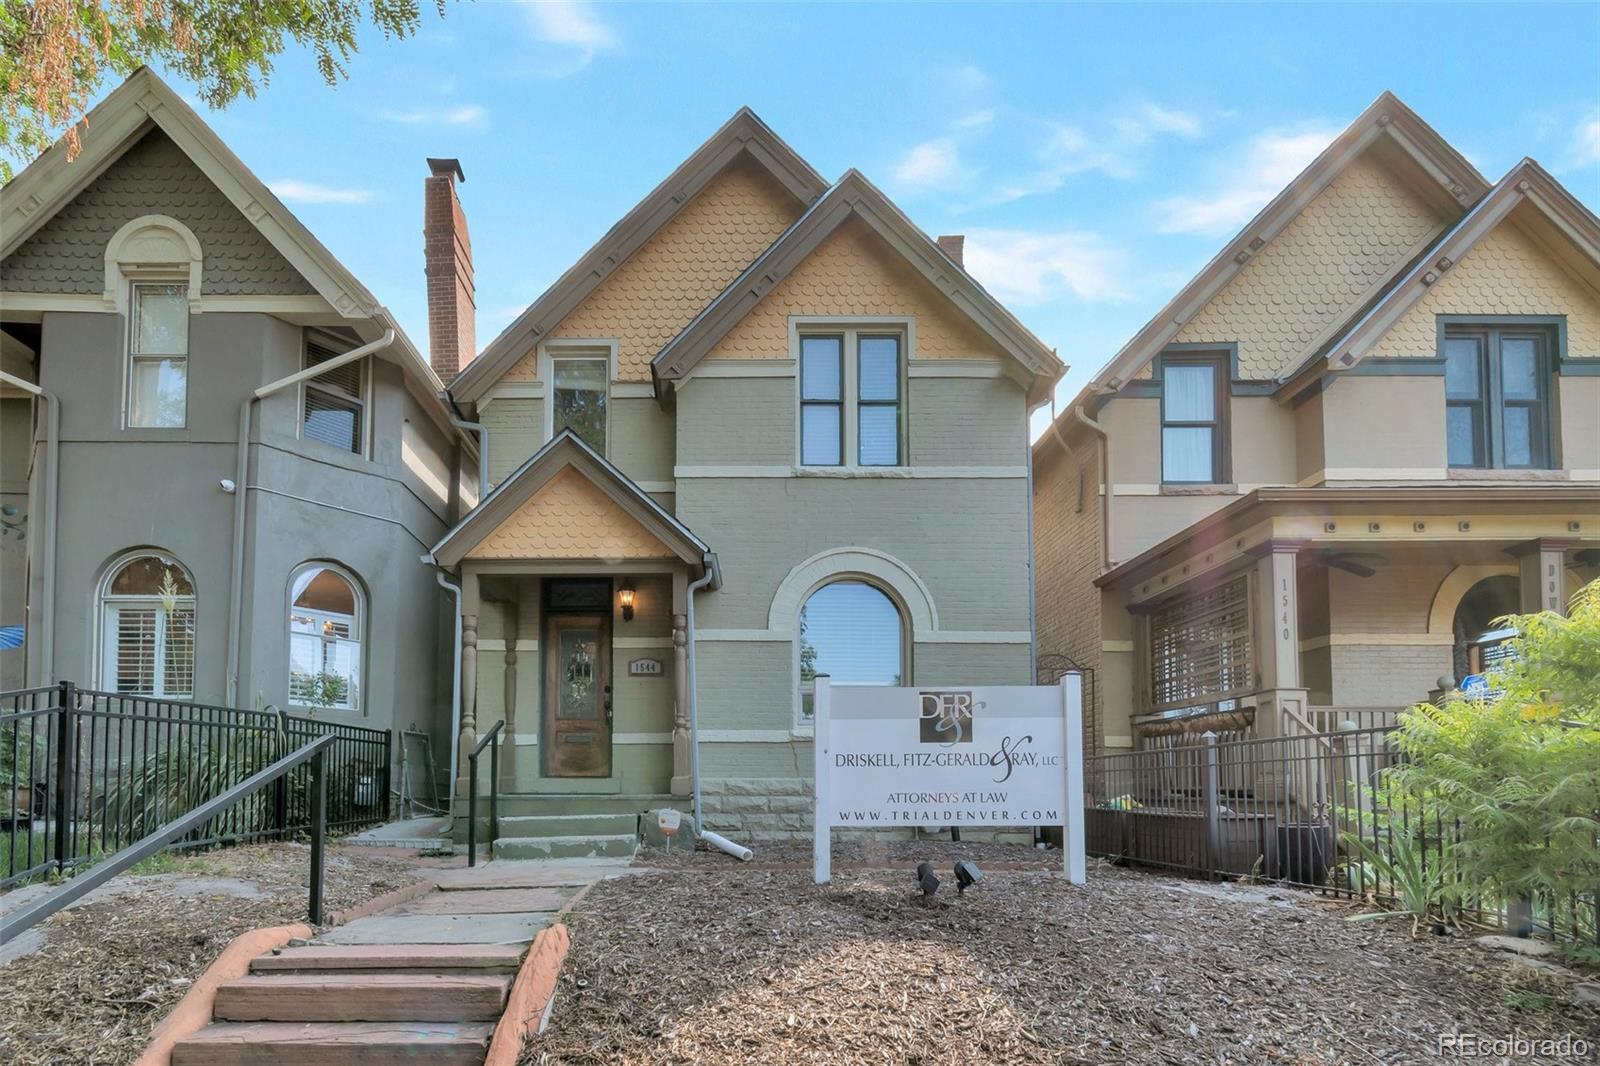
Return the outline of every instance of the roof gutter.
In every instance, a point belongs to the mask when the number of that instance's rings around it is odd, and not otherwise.
[[[44,519],[45,533],[41,550],[42,604],[45,617],[41,626],[40,676],[44,685],[54,684],[54,648],[57,533],[58,521],[60,430],[60,401],[52,391],[0,370],[0,382],[19,389],[44,401],[46,409],[46,474],[44,488]]]
[[[250,422],[252,408],[257,401],[284,389],[361,359],[394,343],[398,334],[388,327],[379,339],[260,387],[244,399],[240,405],[236,452],[236,474],[232,490],[235,496],[230,577],[230,611],[227,645],[226,705],[238,707],[239,665],[243,619],[243,588]]]

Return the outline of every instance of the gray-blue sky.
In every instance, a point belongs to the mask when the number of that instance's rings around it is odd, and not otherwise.
[[[1073,366],[1058,394],[1064,401],[1276,190],[1386,87],[1395,91],[1493,180],[1526,154],[1539,159],[1592,207],[1600,201],[1600,5],[814,5],[520,4],[485,2],[450,7],[442,21],[429,12],[420,38],[392,43],[370,36],[339,89],[323,88],[305,55],[285,55],[267,92],[208,118],[242,157],[392,309],[419,344],[426,338],[420,226],[424,156],[459,156],[478,272],[479,342],[486,343],[740,105],[749,104],[827,177],[856,166],[891,194],[929,233],[968,233],[968,266]]]

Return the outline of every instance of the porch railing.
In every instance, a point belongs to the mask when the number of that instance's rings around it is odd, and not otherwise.
[[[67,681],[55,686],[0,693],[0,886],[98,861],[223,793],[282,756],[316,739],[327,738],[328,827],[339,833],[383,820],[387,813],[391,740],[388,731],[332,723],[308,717],[85,690]],[[167,845],[175,849],[280,838],[305,833],[312,821],[311,770],[303,764]]]
[[[1387,808],[1373,798],[1385,770],[1403,758],[1391,741],[1393,726],[1251,739],[1175,736],[1148,750],[1085,759],[1087,844],[1090,854],[1205,878],[1254,878],[1314,889],[1331,896],[1395,904],[1402,889],[1363,858],[1363,846],[1392,859],[1401,848],[1419,848],[1424,867],[1444,869],[1458,834],[1455,825],[1425,824],[1416,810],[1389,796]],[[1588,888],[1533,902],[1533,931],[1549,936],[1600,943],[1600,897]],[[1474,886],[1460,885],[1466,918],[1487,925],[1515,925],[1524,919],[1513,902],[1490,898]]]
[[[498,765],[499,737],[506,723],[502,720],[496,722],[478,741],[468,756],[469,791],[467,837],[469,868],[476,865],[479,786],[479,758],[485,749],[489,749],[490,759],[489,813],[488,826],[491,852],[498,835],[498,810],[497,799],[500,786]]]

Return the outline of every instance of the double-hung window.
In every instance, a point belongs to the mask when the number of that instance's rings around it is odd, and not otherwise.
[[[1163,361],[1161,393],[1161,445],[1163,482],[1174,484],[1211,484],[1223,481],[1223,408],[1220,361],[1208,358],[1169,358]]]
[[[302,436],[344,451],[362,455],[364,448],[366,395],[365,384],[367,360],[361,359],[335,368],[304,382],[303,396]],[[338,357],[342,353],[329,345],[308,338],[305,348],[304,367],[309,369]]]
[[[186,286],[177,284],[141,284],[132,285],[130,305],[130,344],[128,426],[135,428],[182,428],[186,423],[189,334],[189,308]]]
[[[904,464],[904,344],[900,334],[848,330],[834,333],[807,334],[800,338],[800,463],[805,466],[893,467]]]
[[[1550,365],[1549,333],[1544,330],[1498,326],[1448,327],[1444,337],[1447,454],[1451,468],[1541,468],[1550,466],[1548,402]]]
[[[551,437],[569,428],[581,439],[602,456],[606,453],[608,414],[608,384],[610,376],[610,355],[575,355],[555,354],[550,359],[551,390],[550,413]]]

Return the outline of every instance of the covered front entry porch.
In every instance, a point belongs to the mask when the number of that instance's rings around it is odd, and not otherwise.
[[[1491,666],[1501,639],[1492,621],[1503,614],[1564,609],[1573,590],[1600,575],[1600,489],[1542,484],[1525,486],[1354,487],[1259,490],[1105,575],[1101,586],[1126,606],[1133,641],[1131,732],[1136,748],[1169,747],[1209,731],[1245,737],[1308,735],[1391,724],[1400,710]]]
[[[576,436],[565,431],[511,475],[433,549],[435,562],[459,576],[460,699],[455,778],[458,799],[467,793],[468,754],[498,722],[498,779],[488,781],[489,761],[480,759],[479,788],[499,794],[503,835],[570,838],[626,836],[630,848],[637,813],[691,793],[688,678],[689,602],[692,587],[717,587],[716,560],[704,543]]]

